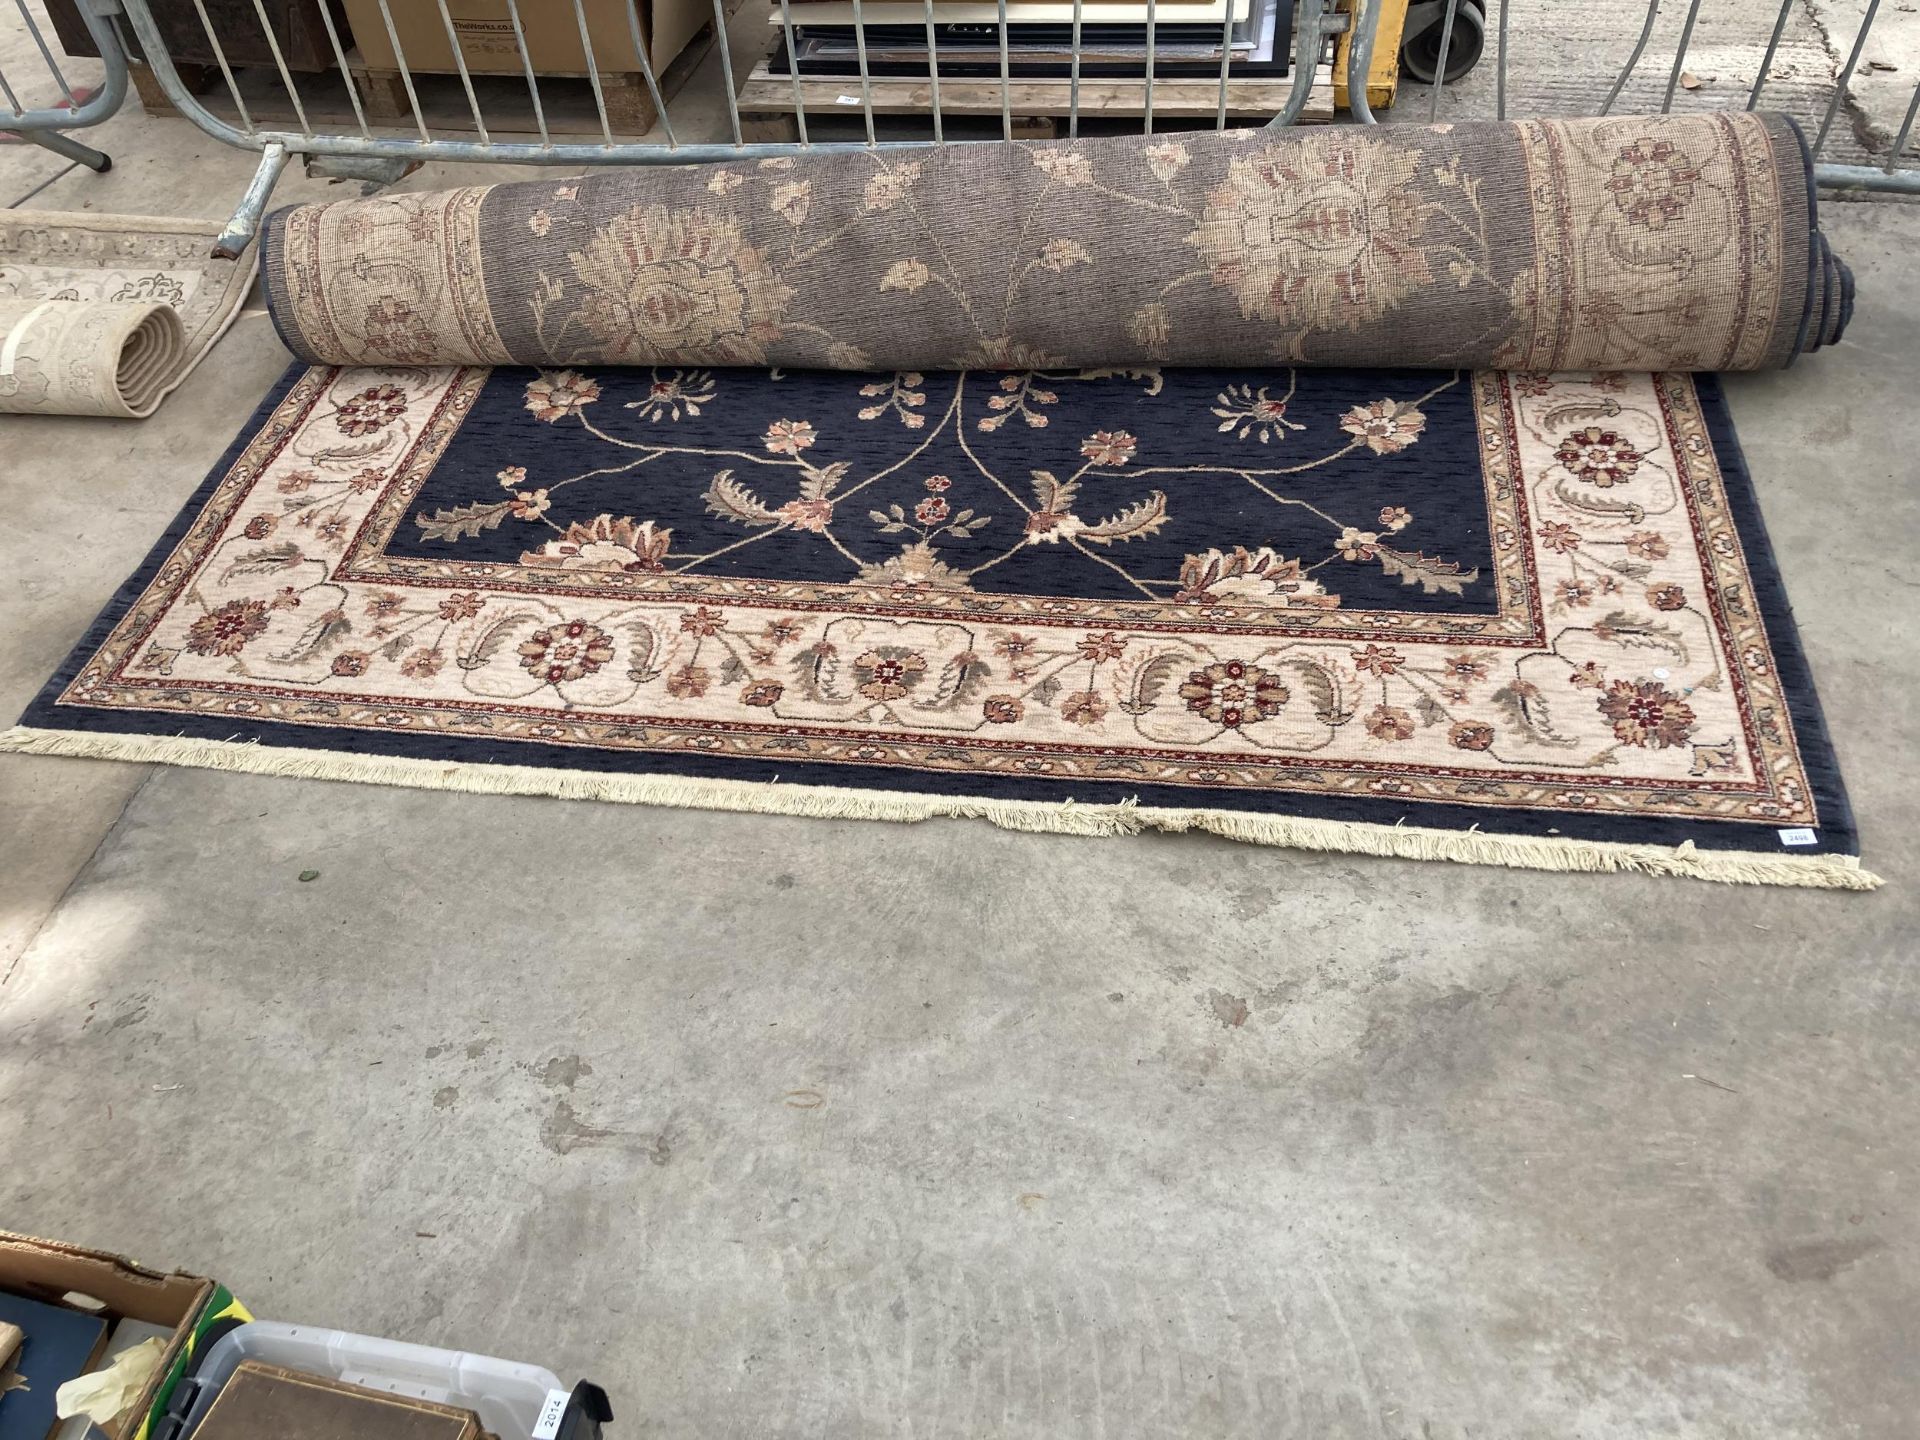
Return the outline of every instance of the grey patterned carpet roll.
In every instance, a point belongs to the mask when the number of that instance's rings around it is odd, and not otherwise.
[[[1283,363],[1570,370],[1737,370],[1778,366],[1839,337],[1851,307],[1851,277],[1819,236],[1804,141],[1785,117],[1739,113],[1402,127],[1227,131],[1060,142],[860,151],[708,166],[647,168],[430,194],[398,194],[280,210],[268,223],[264,263],[272,314],[293,351],[315,362],[744,365],[906,370]]]

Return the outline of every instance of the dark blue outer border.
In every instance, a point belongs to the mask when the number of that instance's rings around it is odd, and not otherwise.
[[[250,441],[307,367],[295,364],[278,381],[134,574],[123,584],[21,718],[20,725],[67,732],[193,737],[353,755],[396,756],[468,764],[510,764],[575,771],[782,782],[898,792],[1092,804],[1136,799],[1147,806],[1303,816],[1353,822],[1416,825],[1514,835],[1554,835],[1611,842],[1677,845],[1690,839],[1700,848],[1798,855],[1859,854],[1854,820],[1777,564],[1717,376],[1694,377],[1754,587],[1753,597],[1768,635],[1821,822],[1816,844],[1783,849],[1771,824],[1621,817],[1361,798],[1108,782],[1028,780],[813,762],[602,750],[464,737],[436,737],[63,705],[57,699],[146,588]]]

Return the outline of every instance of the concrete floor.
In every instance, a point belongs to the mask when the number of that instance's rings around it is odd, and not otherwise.
[[[448,795],[3,756],[0,778],[0,1226],[89,1242],[223,1277],[260,1313],[527,1359],[610,1388],[623,1435],[1527,1437],[1907,1437],[1920,1410],[1920,1141],[1911,1122],[1920,1067],[1919,854],[1920,636],[1911,625],[1920,349],[1920,207],[1832,204],[1825,227],[1860,278],[1849,341],[1782,374],[1734,379],[1729,389],[1883,891],[1835,895],[1295,855],[1191,836],[1096,842],[1017,835],[962,821],[899,827]],[[150,422],[0,421],[0,712],[17,713],[198,481],[286,355],[256,313]],[[106,135],[122,163],[103,178],[0,150],[0,203],[224,215],[247,159],[129,115]]]

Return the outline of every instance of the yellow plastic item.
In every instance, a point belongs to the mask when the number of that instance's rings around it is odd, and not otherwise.
[[[1375,110],[1390,108],[1395,99],[1399,76],[1399,55],[1403,31],[1410,0],[1378,0],[1381,12],[1369,69],[1366,92],[1368,105]],[[1347,66],[1351,36],[1349,32],[1337,37],[1334,61],[1334,104],[1336,110],[1348,109]],[[1351,13],[1354,0],[1346,0],[1342,7]]]

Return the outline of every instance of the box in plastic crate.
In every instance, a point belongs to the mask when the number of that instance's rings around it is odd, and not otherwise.
[[[502,1440],[601,1440],[603,1423],[612,1419],[605,1392],[587,1381],[566,1389],[552,1372],[527,1364],[315,1327],[263,1321],[243,1325],[222,1337],[174,1394],[165,1428],[156,1429],[150,1440],[188,1440],[240,1363],[251,1360],[317,1375],[373,1390],[473,1411],[487,1429]]]

